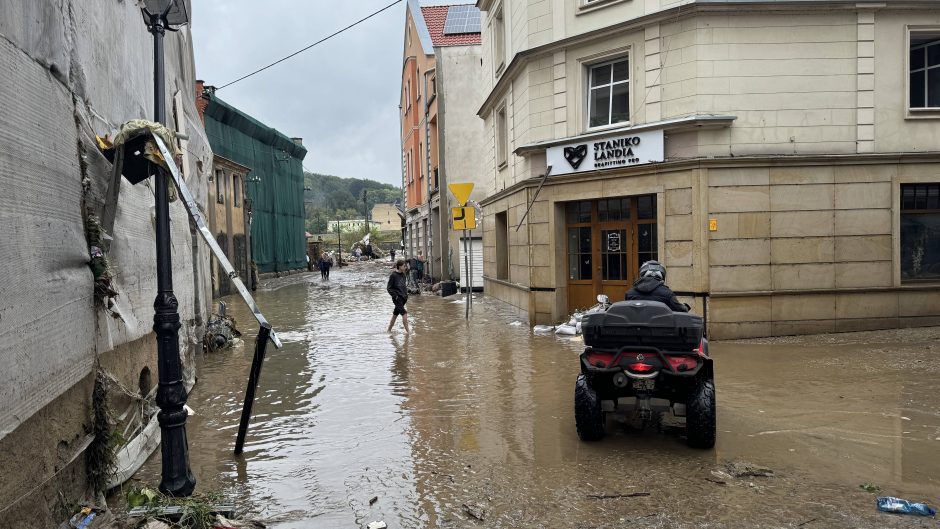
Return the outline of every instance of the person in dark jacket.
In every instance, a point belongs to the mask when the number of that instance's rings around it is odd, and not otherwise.
[[[625,300],[645,300],[662,302],[672,310],[678,312],[688,312],[688,307],[679,301],[673,291],[665,285],[666,268],[657,261],[646,261],[640,268],[640,276],[625,296]]]
[[[387,286],[387,291],[391,297],[394,305],[393,315],[387,330],[390,333],[398,316],[401,315],[404,328],[406,333],[410,333],[407,312],[405,305],[408,299],[407,282],[406,278],[407,268],[407,263],[402,259],[398,259],[395,264],[395,269],[390,275]]]

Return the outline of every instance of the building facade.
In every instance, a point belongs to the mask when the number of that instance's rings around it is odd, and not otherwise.
[[[384,204],[380,203],[373,206],[370,215],[371,220],[380,231],[391,231],[400,232],[402,225],[402,218],[399,208],[394,204]]]
[[[475,187],[470,200],[477,201],[490,194],[489,183],[476,156],[484,149],[485,139],[483,124],[476,115],[477,105],[484,95],[479,80],[482,56],[479,10],[473,5],[457,5],[419,6],[418,0],[409,0],[407,7],[402,77],[401,102],[403,184],[405,192],[406,253],[415,257],[420,250],[428,257],[428,275],[437,279],[459,279],[461,267],[461,233],[451,230],[451,208],[459,206],[447,189],[447,183],[473,183]],[[483,231],[477,230],[469,235],[480,237]]]
[[[378,224],[372,221],[367,221],[364,219],[352,219],[348,220],[334,220],[328,221],[327,228],[328,232],[333,232],[337,230],[337,228],[344,232],[359,230],[364,228],[368,224],[370,228],[378,228]]]
[[[246,285],[250,285],[251,271],[250,231],[248,207],[246,203],[245,181],[250,172],[250,168],[219,156],[214,156],[209,188],[209,207],[208,224],[218,243],[236,272]],[[234,293],[231,281],[219,262],[213,256],[212,263],[212,280],[214,297],[219,297]]]
[[[531,2],[480,0],[484,16],[484,69],[488,92],[477,113],[485,121],[489,143],[483,163],[496,191],[484,200],[485,283],[488,294],[508,302],[535,323],[557,322],[572,310],[593,304],[597,293],[621,300],[645,260],[658,259],[668,267],[668,283],[705,318],[712,338],[731,338],[886,328],[940,323],[940,93],[940,13],[933,2],[754,1],[582,0]]]
[[[306,253],[303,160],[307,152],[299,138],[291,138],[253,118],[219,98],[211,86],[206,86],[201,95],[206,133],[219,165],[213,177],[222,169],[221,180],[214,180],[215,192],[231,196],[233,209],[241,209],[242,214],[247,216],[249,229],[246,234],[245,251],[249,251],[259,274],[276,273],[306,268]],[[235,195],[231,191],[235,186],[244,187],[247,198],[244,207],[235,208],[234,203]],[[241,251],[232,246],[233,253],[229,257],[234,265]],[[233,218],[232,230],[236,229],[237,220]],[[216,194],[216,201],[221,200],[221,194]],[[242,174],[243,169],[251,172]]]

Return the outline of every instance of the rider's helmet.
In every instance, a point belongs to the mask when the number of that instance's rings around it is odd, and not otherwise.
[[[653,277],[665,282],[666,276],[666,269],[662,264],[655,260],[651,260],[642,264],[640,268],[640,277]]]

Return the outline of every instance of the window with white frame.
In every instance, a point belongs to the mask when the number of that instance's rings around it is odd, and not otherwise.
[[[630,122],[629,85],[629,59],[624,57],[619,59],[589,66],[588,85],[588,124],[589,128],[605,126],[620,123]]]
[[[940,109],[940,31],[928,33],[914,32],[910,33],[909,78],[910,109]]]
[[[505,105],[496,111],[496,144],[497,166],[502,167],[506,165],[508,161],[508,125]]]
[[[505,65],[505,28],[502,8],[500,7],[493,16],[492,29],[494,64],[495,68],[494,72],[496,76],[500,75]]]

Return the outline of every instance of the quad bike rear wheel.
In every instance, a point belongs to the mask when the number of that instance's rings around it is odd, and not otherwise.
[[[716,439],[716,406],[715,387],[712,379],[705,379],[698,383],[691,393],[687,404],[686,433],[689,446],[696,448],[709,449],[714,446]]]
[[[575,416],[578,435],[584,441],[596,441],[602,439],[606,433],[605,429],[606,417],[601,408],[601,403],[596,392],[588,384],[584,375],[580,374],[577,379],[575,391]]]

